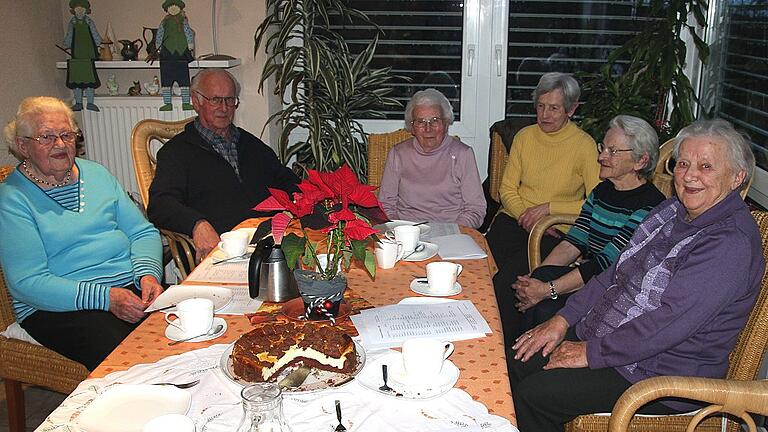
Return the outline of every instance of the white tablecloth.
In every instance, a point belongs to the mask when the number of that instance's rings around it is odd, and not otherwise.
[[[466,392],[455,388],[435,399],[415,401],[390,397],[365,388],[353,381],[341,387],[314,393],[296,394],[284,394],[284,412],[294,432],[333,431],[337,423],[335,415],[334,400],[341,400],[345,426],[350,431],[374,432],[379,431],[483,431],[518,432],[505,418],[489,414],[485,406],[473,400]],[[200,379],[200,384],[187,390],[192,393],[192,405],[187,415],[195,421],[197,432],[231,432],[236,430],[242,414],[239,392],[242,388],[227,379],[219,368],[220,358],[228,345],[215,345],[210,347],[166,358],[153,364],[139,364],[125,371],[112,373],[103,378],[85,380],[36,430],[36,432],[82,431],[77,425],[77,416],[101,393],[116,383],[138,384],[162,382],[182,383]],[[367,354],[367,365],[388,351]]]

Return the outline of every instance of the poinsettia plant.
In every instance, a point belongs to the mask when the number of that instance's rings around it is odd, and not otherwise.
[[[353,259],[359,260],[371,276],[375,278],[375,266],[372,245],[377,241],[376,230],[371,226],[388,220],[373,191],[376,187],[362,184],[348,165],[344,164],[334,172],[320,172],[310,169],[307,177],[298,185],[299,191],[294,193],[292,197],[285,191],[269,188],[271,196],[253,208],[258,211],[282,211],[272,217],[272,233],[276,245],[280,244],[290,269],[295,269],[300,259],[307,267],[316,268],[320,279],[330,280],[336,277],[340,266],[348,270]],[[308,240],[307,229],[319,230],[327,236],[326,241],[315,244]],[[295,218],[299,221],[303,236],[285,232]],[[321,264],[318,254],[327,254],[328,262]]]

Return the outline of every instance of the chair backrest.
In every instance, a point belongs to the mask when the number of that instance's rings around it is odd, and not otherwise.
[[[500,203],[499,189],[509,154],[502,140],[501,135],[494,131],[492,134],[489,164],[489,192],[492,199]]]
[[[16,320],[15,316],[12,309],[12,300],[9,292],[7,288],[2,267],[0,267],[0,329],[5,329]],[[7,177],[15,168],[12,166],[2,166],[0,169],[0,182],[4,182]]]
[[[368,184],[376,187],[380,186],[388,153],[395,145],[412,137],[413,135],[404,129],[400,129],[393,132],[380,134],[368,134]]]
[[[142,120],[134,126],[131,136],[131,148],[136,178],[140,193],[145,209],[148,204],[148,198],[149,188],[155,176],[156,160],[156,152],[166,142],[184,129],[185,125],[194,119],[193,117],[178,121],[166,121],[151,119]]]
[[[729,356],[730,364],[726,378],[736,380],[752,380],[756,378],[763,360],[768,343],[768,270],[763,276],[759,295],[748,321],[740,334],[736,345]],[[758,225],[761,237],[762,249],[765,260],[768,262],[768,212],[762,211],[751,211]]]

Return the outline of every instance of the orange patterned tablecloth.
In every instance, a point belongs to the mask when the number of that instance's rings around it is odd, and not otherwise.
[[[471,300],[487,321],[494,333],[484,338],[455,342],[455,352],[450,358],[462,371],[456,387],[463,389],[475,399],[486,405],[490,412],[508,418],[512,423],[516,423],[507,373],[501,325],[491,279],[496,270],[496,266],[489,254],[489,259],[461,260],[464,269],[458,280],[464,291],[451,298]],[[125,370],[136,364],[155,362],[165,357],[216,344],[233,342],[253,327],[244,316],[224,315],[229,327],[224,335],[212,341],[196,343],[184,343],[169,347],[164,334],[166,326],[163,313],[153,313],[111,353],[99,367],[91,373],[91,377],[101,377],[115,371]],[[364,270],[357,268],[351,269],[348,275],[348,285],[352,290],[375,306],[381,306],[396,303],[406,297],[419,296],[408,288],[414,275],[425,275],[425,264],[440,259],[436,257],[422,262],[399,262],[393,269],[385,270],[377,269],[376,281],[372,281]],[[488,247],[483,236],[475,230],[462,227],[462,231],[472,236],[477,243],[488,252]],[[258,219],[242,222],[241,227],[256,226]]]

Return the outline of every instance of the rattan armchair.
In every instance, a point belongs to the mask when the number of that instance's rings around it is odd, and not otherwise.
[[[83,365],[67,358],[47,348],[24,341],[0,336],[0,377],[4,380],[7,403],[9,428],[11,432],[22,432],[26,430],[24,396],[21,384],[36,385],[67,394],[74,390],[79,383],[86,378],[89,372]],[[0,266],[0,330],[5,329],[16,321],[11,305],[12,301],[6,285],[3,271]],[[4,181],[7,176],[12,172],[13,167],[0,167],[0,181]]]
[[[489,191],[491,198],[495,201],[500,203],[500,198],[499,191],[501,182],[509,155],[500,135],[495,130],[492,134],[489,162]]]
[[[745,326],[742,330],[736,344],[729,357],[730,363],[726,379],[733,381],[750,381],[756,378],[763,360],[768,343],[768,271],[763,276],[760,292],[755,305]],[[657,416],[638,415],[633,418],[629,426],[629,431],[664,432],[686,431],[690,421],[694,420],[695,415]],[[608,430],[610,416],[602,415],[584,415],[578,417],[566,425],[566,432],[585,431],[603,432]],[[759,227],[764,257],[768,260],[768,211],[753,211],[752,214]],[[721,432],[723,418],[718,415],[702,420],[695,431]],[[730,432],[741,431],[738,422],[727,420],[726,430]],[[731,397],[722,399],[730,409],[734,403],[735,398]],[[723,392],[734,386],[720,385],[720,390],[710,390],[714,393]],[[701,400],[716,404],[721,403],[714,399],[702,398]],[[658,383],[643,384],[653,389]],[[750,386],[738,384],[744,391]],[[704,415],[713,414],[708,410]],[[637,397],[631,394],[627,398]],[[699,396],[708,393],[703,391]],[[750,404],[746,410],[752,409]],[[644,392],[648,389],[635,391]],[[687,383],[693,384],[694,380]]]
[[[369,134],[368,139],[368,156],[367,160],[368,170],[368,184],[376,187],[380,186],[388,153],[395,145],[412,137],[413,135],[405,129],[399,129],[390,133],[374,134]]]
[[[149,200],[149,188],[155,176],[156,162],[156,152],[168,140],[183,131],[185,125],[190,122],[192,118],[171,122],[152,119],[140,121],[133,129],[131,139],[131,148],[136,178],[143,204],[146,210]],[[161,233],[167,241],[171,254],[183,280],[187,276],[187,272],[195,268],[194,245],[190,237],[182,233],[161,229]]]
[[[656,377],[639,382],[631,387],[619,398],[612,411],[608,428],[608,432],[626,432],[636,411],[645,404],[662,397],[679,397],[711,404],[697,412],[688,425],[686,431],[693,432],[700,421],[710,415],[718,413],[727,413],[742,420],[748,427],[749,432],[757,432],[756,424],[749,413],[768,415],[768,381],[741,381],[692,377],[670,376],[666,377]]]

